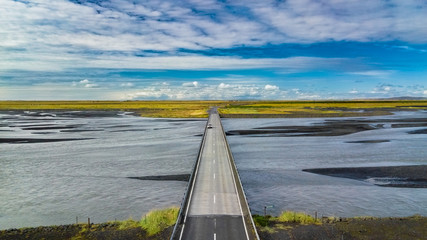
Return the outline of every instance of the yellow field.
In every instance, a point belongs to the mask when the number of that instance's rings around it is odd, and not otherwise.
[[[0,110],[105,110],[112,110],[133,111],[145,117],[180,118],[205,118],[208,116],[207,111],[210,107],[218,106],[220,114],[225,117],[323,117],[381,115],[390,114],[391,111],[417,109],[427,109],[427,100],[421,101],[0,101]]]
[[[44,110],[112,110],[133,111],[145,117],[181,118],[205,118],[208,116],[207,111],[211,106],[222,106],[224,102],[214,101],[0,101],[0,110],[37,110],[35,109]]]
[[[244,102],[237,104],[233,103],[229,104],[224,108],[220,108],[220,113],[225,116],[231,117],[236,116],[263,115],[267,117],[274,117],[274,115],[282,117],[331,117],[354,116],[383,115],[390,114],[391,111],[417,109],[427,109],[427,101],[365,101],[359,100],[361,101],[266,101]]]

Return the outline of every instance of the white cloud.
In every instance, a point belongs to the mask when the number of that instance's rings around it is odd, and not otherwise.
[[[218,85],[210,85],[206,84],[198,87],[197,91],[186,86],[151,86],[123,94],[122,99],[170,99],[174,100],[193,99],[207,99],[211,100],[220,99],[284,99],[286,96],[286,91],[276,91],[266,90],[265,86],[252,84],[226,84],[222,83]],[[221,90],[217,91],[219,87]]]
[[[123,87],[132,87],[135,85],[132,83],[128,82],[126,83],[121,83],[120,86]]]
[[[78,82],[74,82],[73,81],[72,86],[77,87],[91,88],[95,88],[99,86],[98,84],[92,82],[87,79],[83,79],[85,80],[82,80]]]
[[[234,1],[227,4],[216,2],[208,7],[198,1],[128,1],[124,0],[87,2],[82,5],[63,0],[52,1],[46,0],[22,1],[3,1],[0,10],[0,48],[24,49],[22,52],[5,53],[6,59],[0,64],[1,68],[14,69],[14,65],[26,64],[27,68],[37,60],[39,65],[48,67],[50,63],[54,63],[53,67],[61,66],[72,67],[83,59],[83,63],[96,64],[97,61],[111,61],[109,51],[122,53],[121,59],[126,59],[142,50],[155,51],[166,51],[171,54],[180,49],[189,49],[196,50],[218,48],[229,48],[237,46],[259,46],[270,43],[306,43],[338,41],[384,41],[397,40],[415,43],[427,43],[427,29],[424,24],[427,2],[413,0],[388,2],[380,0],[367,1],[362,4],[357,0],[319,1],[315,0],[261,1]],[[180,62],[175,62],[175,68],[179,68]],[[55,64],[54,57],[61,62]],[[92,61],[95,52],[97,57]]]
[[[416,48],[408,46],[394,46],[394,48],[402,49],[405,50],[410,51],[414,51],[423,53],[427,52],[427,50],[425,49]]]
[[[378,85],[371,90],[354,89],[348,92],[330,92],[318,91],[308,86],[304,87],[296,88],[270,90],[266,88],[266,84],[261,82],[256,84],[230,83],[199,84],[197,88],[171,84],[153,83],[145,87],[141,87],[129,89],[123,88],[117,88],[117,85],[107,85],[102,87],[86,87],[86,84],[94,84],[83,80],[74,82],[75,87],[65,83],[53,83],[49,82],[31,85],[32,86],[5,86],[0,85],[0,100],[64,100],[87,99],[100,100],[104,99],[119,100],[155,99],[164,100],[217,100],[249,99],[268,100],[303,100],[326,99],[373,98],[381,98],[407,96],[420,97],[427,97],[427,88],[422,85],[395,85],[384,83]]]
[[[76,68],[86,68],[90,66],[94,68],[120,68],[160,70],[161,69],[178,69],[182,70],[199,69],[203,70],[208,69],[222,70],[229,69],[247,69],[274,68],[281,69],[283,73],[291,73],[316,69],[346,70],[347,66],[351,65],[354,69],[367,67],[357,59],[337,58],[303,57],[275,58],[251,58],[229,57],[205,56],[156,56],[146,57],[109,55],[93,56],[89,58],[79,58],[78,56],[67,53],[62,54],[62,58],[56,57],[33,56],[30,52],[16,55],[6,55],[6,57],[0,60],[0,70],[6,70],[10,69],[19,70],[48,71],[60,71],[69,67]],[[19,59],[26,59],[20,62]],[[237,77],[229,77],[232,79]]]
[[[218,88],[222,89],[229,88],[232,86],[230,84],[220,83],[218,86]]]
[[[382,1],[378,0],[365,2],[362,4],[357,0],[320,1],[312,0],[287,0],[279,3],[275,1],[248,4],[250,7],[262,21],[284,34],[284,41],[289,42],[301,42],[338,41],[377,41],[394,40],[398,39],[412,42],[424,42],[427,35],[427,29],[421,26],[425,13],[421,6],[425,7],[427,3],[416,1],[395,1],[391,4],[386,1]]]
[[[394,73],[394,71],[386,70],[388,71],[382,70],[383,71],[377,70],[369,70],[369,71],[351,72],[349,73],[351,74],[365,76],[371,77],[384,78],[389,76]]]
[[[390,84],[380,84],[371,91],[371,93],[378,94],[388,94],[392,91],[394,91],[398,88],[402,88],[401,87],[392,85]]]
[[[83,79],[85,80],[82,80],[78,83],[83,84],[88,84],[90,81],[87,79]]]
[[[360,4],[360,0],[339,0],[327,1],[307,0],[267,1],[249,0],[222,1],[186,0],[182,1],[162,0],[139,1],[121,0],[91,1],[42,0],[14,1],[7,0],[0,4],[0,71],[59,71],[75,68],[186,70],[272,69],[279,74],[290,74],[315,70],[345,72],[356,75],[386,80],[398,74],[392,71],[375,70],[388,67],[375,62],[368,67],[365,62],[373,59],[302,57],[265,58],[238,57],[240,53],[218,56],[204,55],[197,50],[204,50],[215,55],[216,48],[229,49],[234,47],[263,46],[270,44],[295,43],[309,43],[342,41],[381,42],[388,41],[403,42],[395,51],[418,51],[420,55],[426,51],[414,43],[427,43],[427,29],[425,25],[427,2],[418,0],[396,1],[370,0]],[[317,94],[310,90],[286,91],[276,86],[267,84],[271,78],[258,81],[257,77],[222,76],[210,78],[219,82],[207,86],[204,80],[185,83],[178,87],[168,83],[155,85],[140,90],[141,96],[152,96],[158,98],[194,98],[198,96],[208,99],[228,97],[257,98],[316,98]],[[425,94],[425,89],[412,89],[395,86],[378,86],[372,89],[372,94]],[[85,79],[72,83],[74,88],[92,90],[99,88],[102,81]],[[129,88],[134,87],[131,83],[113,83],[115,87]]]
[[[187,87],[198,87],[199,85],[200,84],[196,81],[192,82],[187,82],[182,84],[182,86]]]
[[[380,98],[402,97],[405,96],[418,97],[422,97],[426,95],[427,91],[425,86],[421,85],[399,85],[384,83],[382,83],[373,88],[371,91],[367,92],[360,92],[360,95],[369,97]]]
[[[96,84],[85,84],[84,87],[89,88],[98,87],[98,85]]]
[[[267,90],[274,91],[275,90],[279,90],[279,87],[274,85],[270,85],[269,84],[265,85],[264,89]]]

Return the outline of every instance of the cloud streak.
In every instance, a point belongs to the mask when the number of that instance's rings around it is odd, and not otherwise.
[[[212,1],[209,6],[198,1],[146,1],[140,2],[120,0],[102,1],[63,1],[32,0],[34,1],[6,1],[0,10],[0,21],[8,24],[2,24],[0,43],[0,47],[10,47],[42,52],[53,46],[58,51],[66,52],[72,49],[127,52],[132,53],[138,51],[166,51],[171,53],[184,49],[196,50],[214,48],[230,48],[238,46],[259,46],[270,43],[310,43],[330,41],[389,41],[398,40],[416,43],[426,43],[427,31],[423,23],[427,10],[427,3],[420,1],[397,1],[391,4],[385,1],[375,0],[361,4],[357,0],[341,1],[291,0],[282,2],[272,1],[235,1],[227,5],[221,2]]]
[[[238,56],[210,58],[204,55],[203,50],[232,48],[240,46],[262,46],[266,44],[297,43],[311,43],[333,41],[387,41],[400,40],[414,43],[427,42],[427,30],[422,23],[427,13],[427,3],[418,1],[397,1],[392,4],[378,0],[369,1],[363,4],[356,0],[346,1],[334,1],[292,0],[280,2],[276,1],[234,1],[228,4],[218,1],[210,1],[208,5],[200,1],[132,1],[122,0],[100,1],[71,1],[59,0],[54,2],[45,0],[21,1],[4,1],[0,13],[0,54],[4,56],[0,62],[0,69],[13,69],[34,68],[44,69],[53,68],[62,69],[77,65],[110,68],[116,66],[123,68],[131,62],[140,62],[140,64],[132,64],[130,68],[160,68],[146,62],[160,62],[160,66],[170,69],[188,69],[188,65],[182,66],[181,61],[190,62],[192,58],[196,60],[195,68],[226,68],[234,58],[242,64],[231,63],[236,68],[252,64]],[[194,56],[190,56],[184,50],[193,50],[202,51]],[[266,64],[258,63],[260,67],[271,67]],[[122,60],[124,64],[116,64]]]
[[[239,99],[268,99],[286,97],[286,91],[279,91],[278,86],[269,85],[261,86],[263,85],[249,84],[227,84],[221,83],[217,85],[213,85],[205,84],[201,85],[197,82],[192,82],[190,83],[185,83],[181,86],[165,86],[163,85],[151,86],[128,93],[124,94],[121,98],[126,100],[149,99],[187,100],[197,100],[195,99],[212,100]]]
[[[121,94],[110,88],[119,88],[132,99],[145,97],[178,99],[199,97],[205,99],[226,98],[306,98],[327,97],[325,84],[372,81],[361,89],[356,86],[343,85],[340,93],[331,92],[337,96],[351,91],[356,95],[363,92],[380,95],[393,94],[378,87],[381,83],[392,84],[399,77],[410,77],[406,86],[419,84],[426,74],[423,67],[426,61],[427,29],[424,24],[427,13],[427,2],[414,0],[402,1],[370,0],[362,4],[357,0],[289,0],[285,1],[269,0],[264,1],[250,0],[221,1],[209,0],[185,0],[181,1],[163,0],[136,1],[124,0],[59,0],[55,1],[41,0],[13,1],[4,0],[0,9],[0,86],[13,87],[27,85],[28,90],[39,84],[39,80],[22,80],[18,77],[13,79],[20,82],[15,82],[4,76],[10,73],[37,71],[41,74],[48,72],[52,75],[42,83],[58,83],[57,77],[65,72],[77,69],[132,69],[152,71],[178,70],[183,71],[222,71],[249,70],[264,71],[265,76],[244,75],[240,78],[216,76],[198,79],[178,79],[179,83],[171,83],[169,79],[155,79],[168,84],[160,86],[152,85],[153,79],[123,79],[119,76],[112,76],[103,82],[89,74],[66,78],[64,86],[71,86],[70,90],[83,87],[87,92],[103,89],[107,92],[114,92],[114,99]],[[292,81],[297,81],[300,75],[313,86],[286,86]],[[408,72],[418,67],[417,77],[401,74],[402,70]],[[356,43],[369,43],[365,49]],[[421,89],[413,92],[419,95],[425,94]],[[141,92],[128,92],[141,87]],[[398,54],[404,55],[405,59],[399,60]],[[311,87],[323,83],[323,87]],[[218,82],[213,85],[212,81],[216,78]],[[225,90],[222,95],[215,92]],[[105,98],[112,96],[106,93]]]

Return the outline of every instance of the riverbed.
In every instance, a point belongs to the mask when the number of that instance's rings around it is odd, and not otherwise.
[[[82,112],[78,111],[66,112],[1,112],[0,132],[3,142],[0,146],[0,229],[30,226],[68,224],[78,221],[86,222],[89,217],[94,222],[121,220],[131,218],[140,219],[142,215],[153,209],[180,205],[187,183],[183,181],[146,181],[127,178],[157,175],[188,174],[197,156],[198,150],[205,124],[205,120],[177,119],[159,119],[145,118],[122,112]]]
[[[181,180],[156,180],[157,176],[189,174],[196,159],[203,131],[206,123],[205,119],[165,119],[145,118],[124,112],[108,111],[5,111],[0,113],[0,183],[0,229],[30,226],[68,224],[78,221],[85,222],[89,216],[94,223],[131,218],[138,219],[151,209],[180,205],[187,183]],[[416,214],[427,215],[427,188],[416,188],[382,187],[375,184],[375,179],[365,181],[320,175],[302,171],[308,168],[365,167],[415,165],[427,165],[427,155],[425,127],[427,116],[425,111],[399,112],[392,116],[349,118],[276,119],[223,119],[224,128],[229,134],[228,138],[252,212],[262,214],[265,206],[268,214],[278,214],[283,210],[304,211],[312,214],[347,217],[368,215],[375,216],[406,216]]]
[[[382,187],[379,179],[371,178],[366,181],[320,175],[302,171],[308,168],[371,167],[413,165],[427,165],[427,134],[422,134],[427,127],[427,111],[417,112],[397,112],[391,116],[346,118],[266,119],[224,119],[223,124],[229,134],[228,138],[252,212],[256,214],[263,214],[266,206],[267,213],[276,215],[284,210],[301,211],[314,215],[316,211],[318,215],[350,217],[359,216],[407,216],[416,214],[427,215],[427,188]]]

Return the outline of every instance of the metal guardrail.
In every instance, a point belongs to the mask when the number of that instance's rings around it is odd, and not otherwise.
[[[232,154],[231,149],[227,140],[225,132],[221,121],[220,120],[220,124],[223,132],[223,136],[226,144],[227,149],[230,159],[232,167],[232,171],[236,182],[240,203],[243,206],[242,209],[244,215],[243,217],[246,224],[247,230],[248,232],[252,232],[252,233],[256,240],[260,239],[255,226],[252,216],[243,187],[241,183],[240,177]]]
[[[223,126],[221,120],[220,122],[221,128],[226,145],[231,164],[233,174],[240,203],[242,207],[243,216],[247,232],[250,233],[251,239],[259,240],[259,236],[257,232],[247,200],[245,193],[243,189],[238,171],[236,166],[234,160],[228,141],[227,141]],[[179,234],[183,226],[185,219],[185,214],[189,206],[190,196],[195,183],[195,180],[202,153],[203,148],[205,143],[206,131],[207,131],[210,118],[210,115],[206,124],[203,137],[199,147],[199,150],[197,159],[193,166],[193,170],[190,177],[186,192],[185,192],[178,216],[177,221],[174,227],[170,240],[176,240],[180,238]]]
[[[183,197],[183,200],[181,204],[180,210],[178,214],[177,220],[172,233],[171,236],[170,240],[174,240],[179,239],[179,235],[177,235],[180,231],[184,222],[185,213],[188,207],[189,201],[190,192],[194,186],[195,178],[198,166],[199,165],[203,147],[205,143],[206,132],[210,118],[210,115],[206,123],[202,140],[199,146],[199,149],[196,161],[193,165],[192,172],[190,176],[186,191]]]

